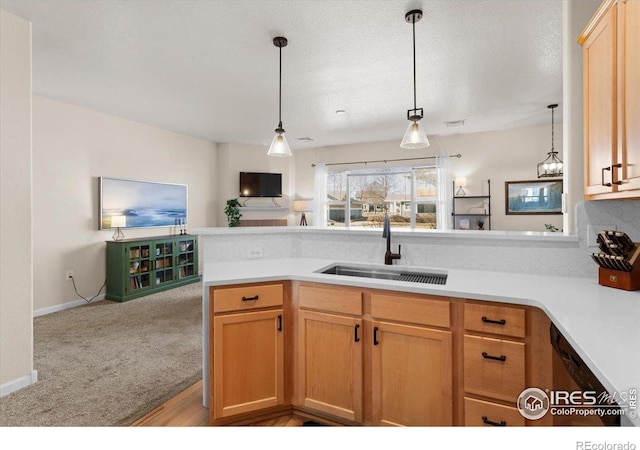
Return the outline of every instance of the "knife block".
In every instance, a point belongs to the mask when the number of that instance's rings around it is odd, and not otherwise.
[[[599,285],[631,291],[640,290],[640,259],[639,255],[640,251],[640,243],[634,243],[635,247],[633,251],[633,256],[630,262],[632,262],[632,270],[629,272],[615,270],[602,267],[599,267]]]

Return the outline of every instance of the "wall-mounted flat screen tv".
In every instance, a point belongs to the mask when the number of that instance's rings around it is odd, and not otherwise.
[[[99,205],[100,217],[100,229],[110,229],[112,216],[125,216],[125,228],[137,228],[166,227],[187,224],[188,185],[99,177],[100,199]]]
[[[240,172],[240,197],[282,197],[282,174],[277,173]]]

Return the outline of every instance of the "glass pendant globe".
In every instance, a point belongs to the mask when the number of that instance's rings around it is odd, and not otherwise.
[[[415,121],[410,123],[405,133],[401,143],[401,148],[409,149],[413,149],[424,148],[429,147],[430,143],[424,130],[417,121]]]
[[[284,132],[275,134],[268,152],[268,156],[284,157],[288,157],[292,156],[292,154],[284,133]]]

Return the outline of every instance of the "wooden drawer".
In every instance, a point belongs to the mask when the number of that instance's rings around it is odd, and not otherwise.
[[[400,296],[371,294],[371,316],[375,318],[420,324],[446,328],[450,328],[450,302],[446,301],[430,299],[429,297],[404,297]]]
[[[497,306],[488,304],[476,303],[465,303],[464,308],[464,325],[466,330],[484,333],[491,333],[506,336],[524,338],[525,334],[525,309],[506,306]]]
[[[298,303],[300,308],[306,308],[349,315],[362,315],[362,293],[357,291],[338,288],[329,288],[303,285],[299,287],[298,296]]]
[[[489,338],[465,335],[464,340],[464,387],[467,392],[508,401],[516,401],[518,396],[525,389],[525,344]]]
[[[211,288],[210,293],[210,297],[213,301],[213,309],[214,313],[249,310],[254,309],[283,305],[283,284],[272,284],[270,285],[249,285],[241,287],[227,288]]]
[[[525,419],[516,408],[510,407],[495,403],[465,397],[464,401],[465,413],[465,426],[525,426]]]

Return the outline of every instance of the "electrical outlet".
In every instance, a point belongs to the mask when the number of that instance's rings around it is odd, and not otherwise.
[[[597,236],[601,231],[606,230],[617,230],[617,225],[587,225],[587,243],[588,247],[597,247]]]
[[[253,247],[255,248],[250,248],[248,251],[248,255],[247,255],[249,259],[261,258],[263,257],[263,253],[262,248],[257,248]]]
[[[71,281],[73,276],[73,270],[67,270],[65,273],[65,281]]]

